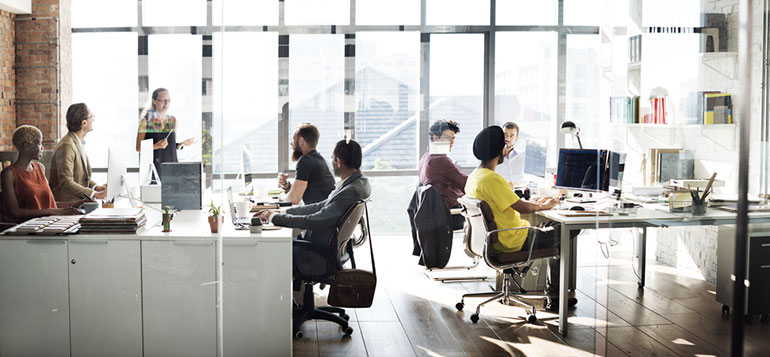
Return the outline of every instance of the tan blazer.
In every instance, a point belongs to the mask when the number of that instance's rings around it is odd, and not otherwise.
[[[72,132],[68,132],[55,147],[51,164],[49,178],[49,184],[55,197],[56,201],[74,201],[83,199],[83,194],[90,196],[93,192],[93,188],[97,185],[91,178],[92,170],[87,156],[81,151],[82,149],[76,134]]]

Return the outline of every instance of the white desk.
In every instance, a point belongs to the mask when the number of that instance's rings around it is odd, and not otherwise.
[[[291,229],[280,229],[257,234],[235,230],[229,220],[220,225],[222,240],[210,232],[206,213],[197,211],[179,211],[172,222],[170,234],[161,232],[158,212],[147,210],[148,224],[135,234],[48,236],[0,236],[0,355],[142,355],[211,356],[217,354],[217,313],[223,314],[222,341],[225,355],[291,355],[291,328]],[[222,256],[223,291],[220,311],[217,308],[217,256]]]
[[[566,211],[554,210],[543,211],[536,213],[549,220],[555,221],[561,224],[560,251],[560,297],[568,296],[568,290],[575,287],[576,273],[576,242],[570,242],[570,232],[585,229],[620,228],[641,228],[640,236],[637,242],[639,282],[638,287],[644,287],[646,259],[646,229],[650,227],[665,228],[675,226],[689,226],[735,224],[737,216],[733,213],[719,209],[709,208],[704,216],[694,216],[688,213],[672,213],[646,208],[639,208],[636,214],[624,216],[598,216],[566,217],[561,214]],[[559,299],[559,330],[563,336],[567,336],[567,307],[568,299],[563,298]],[[766,212],[749,213],[749,224],[770,223],[770,213]]]

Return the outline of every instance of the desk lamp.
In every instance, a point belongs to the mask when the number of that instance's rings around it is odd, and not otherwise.
[[[564,121],[562,124],[560,129],[561,133],[566,134],[570,134],[574,135],[577,139],[581,150],[582,149],[583,149],[581,141],[579,137],[579,132],[581,131],[577,127],[575,123],[571,121]]]

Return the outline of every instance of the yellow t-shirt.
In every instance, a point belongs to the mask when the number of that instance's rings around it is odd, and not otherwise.
[[[493,171],[483,168],[477,168],[469,175],[465,188],[465,192],[467,196],[485,201],[488,203],[494,215],[494,219],[498,229],[503,229],[512,228],[530,225],[528,221],[521,219],[520,214],[510,206],[520,200],[520,199],[513,191],[503,177]],[[494,245],[496,251],[510,252],[520,251],[527,237],[528,229],[499,232],[498,237],[499,242]]]

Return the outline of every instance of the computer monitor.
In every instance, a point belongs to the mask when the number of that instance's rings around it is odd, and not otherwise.
[[[609,192],[611,187],[620,187],[625,163],[625,154],[613,152],[607,150],[585,149],[560,149],[558,162],[556,184],[557,188],[574,189],[592,191],[602,191]]]
[[[527,138],[525,144],[525,156],[524,173],[542,178],[545,177],[545,173],[547,153],[547,139],[541,138]]]
[[[153,178],[153,174],[155,175],[154,179],[159,181],[154,165],[153,160],[153,139],[147,139],[142,141],[141,142],[140,147],[139,170],[139,185],[148,185],[152,182]]]
[[[118,198],[122,191],[125,184],[124,179],[127,168],[127,156],[125,152],[113,147],[108,148],[108,167],[107,190],[106,200],[112,201]]]
[[[251,157],[251,153],[249,149],[246,145],[241,145],[241,172],[243,175],[244,187],[248,187],[251,184],[252,180]]]

